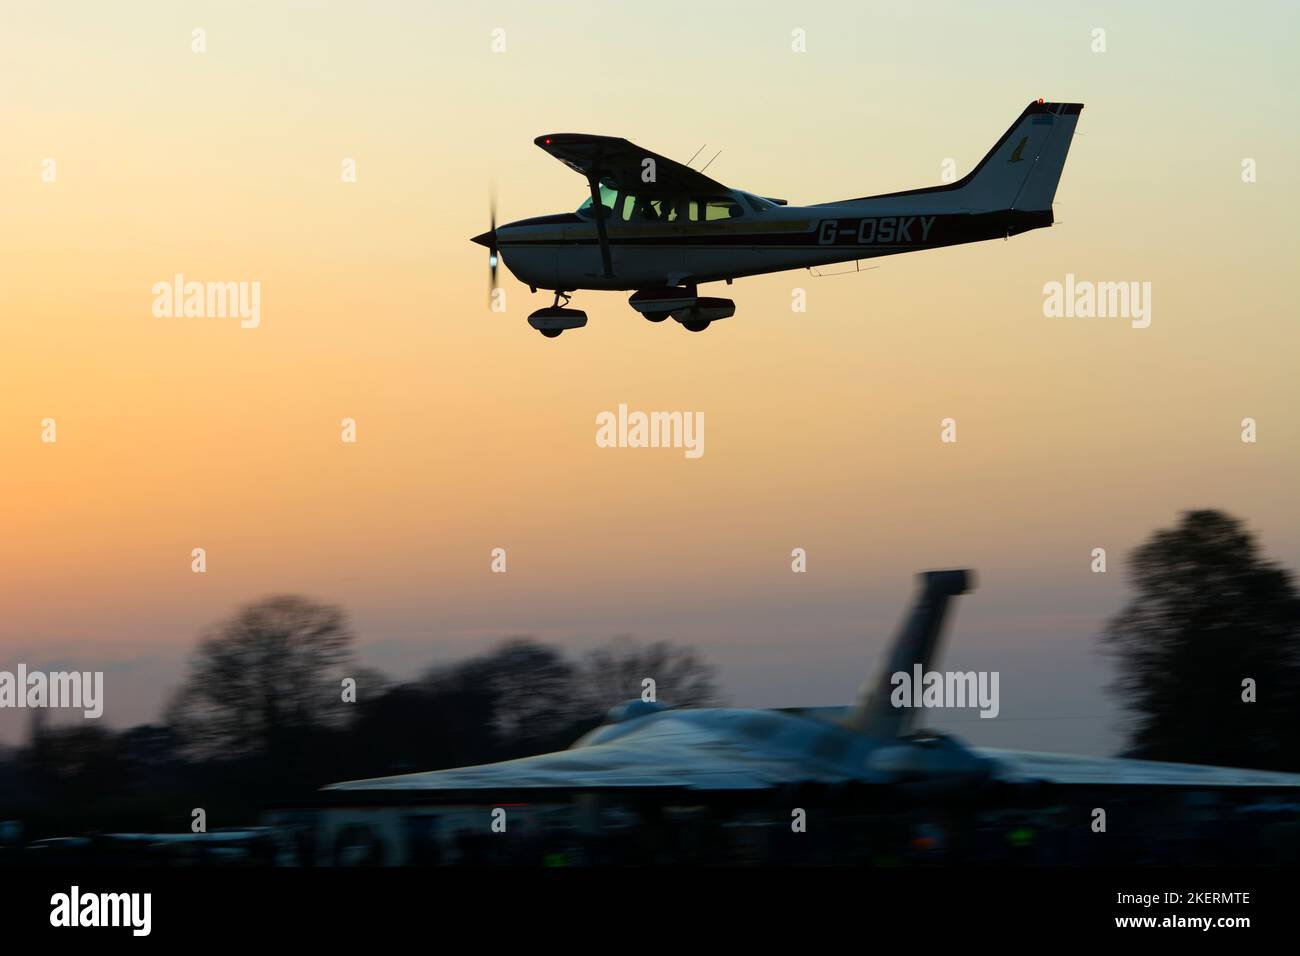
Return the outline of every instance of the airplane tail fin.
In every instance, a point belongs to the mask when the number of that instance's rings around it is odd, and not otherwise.
[[[1083,104],[1035,101],[1029,104],[1016,121],[971,173],[951,186],[960,191],[962,206],[973,211],[1015,210],[1032,211],[1050,210],[1066,157]]]
[[[926,571],[918,576],[921,588],[913,609],[905,620],[895,641],[888,651],[881,671],[861,686],[857,701],[845,720],[846,726],[873,737],[893,738],[910,732],[915,714],[914,709],[894,707],[891,702],[892,675],[899,672],[912,674],[914,666],[919,664],[924,672],[936,656],[942,627],[950,599],[974,589],[974,573],[963,570]]]

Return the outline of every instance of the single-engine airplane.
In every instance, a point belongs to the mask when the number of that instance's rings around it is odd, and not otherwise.
[[[1053,224],[1052,203],[1083,104],[1032,101],[974,169],[954,183],[801,207],[728,187],[690,167],[641,148],[622,138],[560,132],[538,137],[534,143],[585,177],[590,195],[575,212],[529,218],[497,226],[493,207],[491,229],[471,240],[488,247],[492,288],[499,259],[529,288],[554,291],[554,304],[529,315],[529,324],[549,338],[586,325],[586,313],[566,307],[574,290],[633,290],[629,305],[654,323],[672,317],[690,331],[701,331],[736,312],[731,299],[698,296],[699,284],[779,271],[821,266],[1011,236]]]
[[[949,793],[983,787],[1153,787],[1183,789],[1257,788],[1300,789],[1300,774],[1143,760],[1014,751],[972,747],[950,736],[916,729],[918,709],[898,704],[898,674],[928,673],[937,656],[943,622],[951,600],[973,588],[973,573],[961,569],[921,573],[918,598],[876,676],[862,685],[853,706],[789,710],[718,708],[676,709],[636,698],[613,708],[603,724],[574,743],[568,750],[484,765],[338,783],[324,789],[334,791],[404,793],[437,802],[478,801],[506,796],[539,800],[547,795],[565,797],[587,794],[627,796],[749,792],[790,787],[860,785],[898,788],[901,793]]]

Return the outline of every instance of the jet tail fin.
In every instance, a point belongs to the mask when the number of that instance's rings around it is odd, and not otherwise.
[[[912,673],[914,666],[919,664],[924,672],[935,657],[950,599],[974,589],[974,573],[966,570],[925,571],[918,576],[921,587],[915,605],[903,624],[895,641],[888,651],[881,671],[861,686],[857,701],[845,720],[846,726],[873,737],[891,738],[909,733],[916,713],[912,708],[896,708],[891,704],[892,675],[899,672]]]
[[[1083,104],[1035,101],[1029,104],[1016,121],[971,173],[953,185],[961,191],[961,206],[975,211],[1014,210],[1035,211],[1050,210]]]

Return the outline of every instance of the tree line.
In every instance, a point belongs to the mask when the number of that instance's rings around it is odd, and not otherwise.
[[[304,801],[325,783],[478,764],[562,749],[599,724],[611,706],[641,695],[646,677],[674,705],[705,706],[719,702],[716,670],[688,646],[619,639],[577,657],[528,637],[514,638],[467,660],[431,668],[414,681],[395,682],[356,663],[354,634],[342,609],[301,597],[277,596],[246,605],[205,632],[161,723],[117,731],[90,724],[35,730],[27,745],[0,758],[0,819],[23,819],[28,836],[130,830],[186,831],[193,807],[204,807],[210,827],[253,824],[266,806]],[[1292,572],[1264,556],[1254,536],[1236,519],[1217,510],[1186,511],[1175,527],[1157,531],[1129,557],[1132,597],[1107,625],[1100,644],[1118,663],[1113,686],[1127,719],[1128,756],[1300,772],[1300,596]]]
[[[307,801],[323,785],[343,780],[472,765],[562,749],[600,723],[612,706],[642,694],[646,677],[675,704],[703,707],[720,701],[715,669],[691,648],[662,641],[645,643],[622,637],[576,657],[529,637],[512,638],[468,660],[432,667],[414,681],[395,682],[356,663],[355,635],[342,608],[296,596],[274,596],[243,607],[202,635],[185,680],[168,703],[163,723],[117,731],[88,723],[44,730],[37,724],[27,745],[0,763],[0,819],[23,819],[28,837],[116,831],[185,831],[193,808],[205,808],[209,827],[253,824],[266,806]]]

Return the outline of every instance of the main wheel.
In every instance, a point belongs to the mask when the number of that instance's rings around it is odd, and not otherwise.
[[[644,316],[648,321],[657,323],[663,321],[668,318],[671,313],[664,311],[658,312],[647,312],[643,313]]]
[[[553,328],[551,329],[545,329],[539,330],[543,336],[550,338],[554,338],[559,336],[562,333],[563,329]]]
[[[681,323],[688,330],[694,332],[701,332],[707,329],[710,324],[710,320],[688,320]]]

